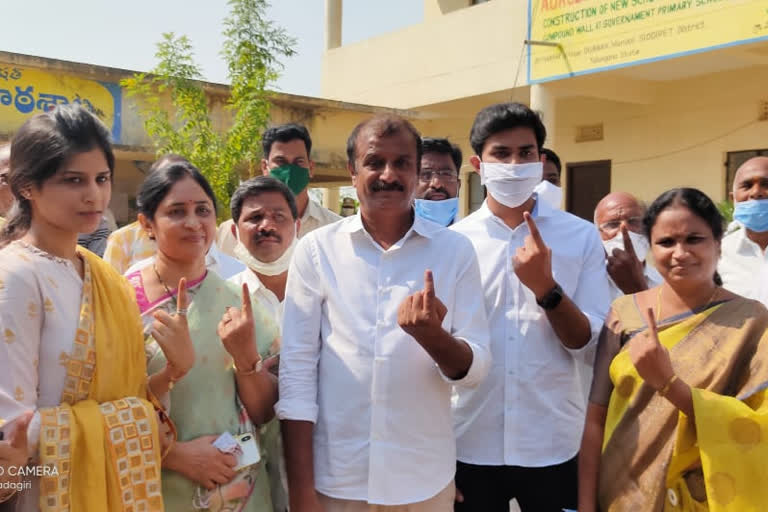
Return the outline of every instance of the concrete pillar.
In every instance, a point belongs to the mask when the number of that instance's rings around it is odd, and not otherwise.
[[[547,132],[545,146],[552,149],[557,152],[556,141],[556,97],[549,89],[548,91],[546,84],[533,84],[530,88],[530,108],[540,113]]]
[[[328,209],[335,213],[339,214],[340,208],[340,200],[339,187],[327,188],[322,188],[323,198],[323,206]]]
[[[341,46],[342,40],[342,8],[343,0],[325,0],[325,50],[327,51]]]

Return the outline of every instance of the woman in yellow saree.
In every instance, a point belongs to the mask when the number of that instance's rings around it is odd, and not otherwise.
[[[148,400],[148,386],[158,393],[166,392],[170,381],[180,378],[188,368],[174,367],[177,359],[147,382],[141,319],[132,290],[127,282],[97,256],[76,246],[78,233],[92,231],[98,225],[110,199],[114,160],[106,128],[91,114],[79,107],[67,106],[33,117],[20,128],[12,143],[10,181],[17,203],[0,235],[0,400],[0,424],[14,432],[16,453],[26,451],[32,472],[7,464],[1,467],[0,483],[9,484],[0,489],[0,502],[14,496],[16,511],[163,511],[160,480],[161,440],[154,406]],[[183,321],[177,318],[168,340],[182,349],[190,340]],[[18,442],[16,421],[26,422],[33,411],[26,441]]]
[[[768,508],[768,401],[764,400],[768,382],[768,311],[759,303],[722,290],[715,271],[720,252],[723,220],[709,197],[694,189],[673,189],[660,196],[647,211],[645,223],[656,265],[664,280],[661,286],[615,300],[600,339],[579,462],[579,511],[756,511]]]

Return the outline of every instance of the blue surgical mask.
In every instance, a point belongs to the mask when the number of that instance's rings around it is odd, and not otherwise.
[[[421,199],[415,199],[415,212],[418,216],[444,226],[450,225],[454,220],[458,212],[458,197],[437,201]]]
[[[733,218],[753,232],[768,232],[768,199],[751,200],[735,203],[734,213]]]

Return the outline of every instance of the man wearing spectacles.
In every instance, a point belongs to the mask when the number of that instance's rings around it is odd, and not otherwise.
[[[0,228],[4,223],[4,218],[10,210],[14,200],[10,185],[8,181],[8,176],[10,169],[10,144],[0,146]]]
[[[414,205],[416,214],[423,218],[437,223],[443,226],[449,226],[456,220],[458,212],[458,195],[460,187],[459,170],[462,163],[462,153],[459,147],[446,139],[426,137],[422,138],[423,152],[421,160],[421,169],[417,186]]]
[[[645,261],[650,246],[644,231],[643,218],[645,211],[643,204],[630,194],[622,192],[607,194],[598,204],[595,211],[595,223],[598,228],[606,252],[607,268],[610,280],[612,300],[624,294],[636,293],[660,283],[662,279],[654,267]]]

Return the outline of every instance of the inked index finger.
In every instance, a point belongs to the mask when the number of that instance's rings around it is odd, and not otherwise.
[[[186,278],[182,277],[179,282],[178,286],[177,295],[177,310],[186,310],[188,306],[188,296],[186,282],[187,284]]]
[[[626,225],[622,225],[621,228],[622,235],[624,247],[624,251],[633,256],[636,256],[634,248]]]
[[[427,269],[424,275],[424,298],[423,309],[430,309],[432,306],[433,300],[435,296],[434,282],[433,275],[431,270]]]
[[[649,307],[645,311],[645,319],[648,326],[649,332],[653,339],[656,343],[660,343],[658,339],[658,333],[656,321],[653,309]]]
[[[251,298],[248,285],[247,283],[243,283],[242,288],[242,308],[243,312],[250,316],[252,313],[252,309]]]
[[[529,212],[524,212],[524,219],[526,222],[529,229],[530,234],[534,242],[537,246],[544,247],[546,246],[535,222],[533,218]]]

